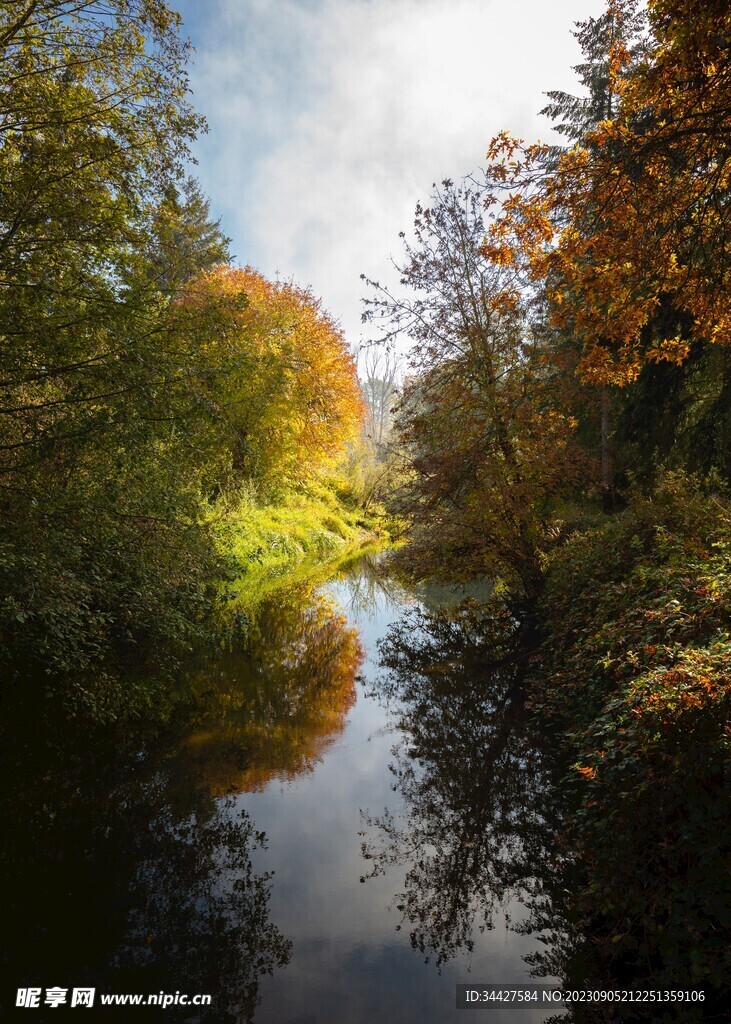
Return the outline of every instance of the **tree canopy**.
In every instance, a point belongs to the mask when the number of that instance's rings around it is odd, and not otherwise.
[[[253,270],[229,267],[228,242],[190,170],[190,144],[206,123],[191,105],[187,74],[190,45],[180,34],[180,17],[162,0],[112,0],[108,3],[30,0],[0,6],[0,476],[0,634],[6,668],[63,676],[68,700],[103,717],[126,699],[113,658],[172,670],[178,653],[203,639],[217,584],[228,570],[216,531],[215,497],[247,481],[300,481],[329,458],[356,432],[361,409],[354,367],[340,332],[311,293],[292,284],[270,283]]]

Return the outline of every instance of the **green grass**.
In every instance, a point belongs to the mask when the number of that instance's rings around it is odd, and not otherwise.
[[[249,605],[277,589],[285,579],[289,582],[312,575],[318,566],[340,561],[348,552],[386,537],[376,516],[366,514],[354,501],[347,500],[338,481],[314,480],[295,489],[285,490],[263,499],[250,492],[241,494],[230,508],[220,529],[222,547],[233,562],[236,578],[230,585],[229,593],[238,607]]]

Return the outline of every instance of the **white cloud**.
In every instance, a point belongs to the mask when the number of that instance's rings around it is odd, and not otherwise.
[[[180,5],[198,53],[192,79],[197,102],[210,121],[211,132],[198,146],[200,176],[242,262],[310,284],[355,342],[360,332],[361,271],[378,278],[387,273],[389,253],[399,254],[398,230],[410,228],[415,201],[425,198],[433,181],[468,173],[479,166],[491,135],[504,127],[526,138],[548,137],[547,124],[537,116],[546,89],[576,87],[570,66],[580,58],[570,31],[574,21],[601,12],[602,0],[514,0],[333,0],[218,0],[205,6],[208,21],[199,23],[201,7],[190,0]]]

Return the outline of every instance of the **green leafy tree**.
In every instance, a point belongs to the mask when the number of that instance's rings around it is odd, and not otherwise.
[[[157,287],[167,295],[175,295],[181,287],[199,272],[230,261],[229,240],[222,232],[219,219],[213,220],[210,211],[210,203],[202,191],[199,183],[194,177],[187,177],[179,190],[175,189],[157,209],[154,222],[155,232],[155,247],[151,255],[152,270]]]
[[[553,121],[553,130],[565,137],[569,145],[585,142],[593,129],[601,122],[612,117],[616,110],[617,102],[616,81],[611,65],[613,48],[620,43],[627,51],[629,68],[635,65],[645,49],[646,15],[636,0],[631,0],[623,8],[607,10],[598,17],[577,22],[573,34],[581,48],[583,60],[573,68],[585,92],[581,96],[557,90],[546,92],[550,102],[539,112]],[[549,149],[549,164],[566,151],[564,147],[559,146]]]
[[[106,5],[40,0],[0,7],[0,133],[0,457],[0,630],[6,667],[36,665],[69,676],[71,690],[99,713],[112,713],[115,697],[110,686],[91,694],[82,678],[110,649],[126,655],[171,637],[187,644],[199,630],[205,606],[205,583],[216,564],[215,547],[202,521],[199,482],[206,450],[199,442],[206,422],[200,406],[200,381],[214,371],[205,350],[206,332],[171,304],[157,283],[150,255],[158,242],[160,212],[183,177],[189,144],[203,123],[189,103],[186,70],[189,46],[179,35],[179,17],[161,0],[112,0]],[[200,199],[193,191],[187,201],[202,215]]]

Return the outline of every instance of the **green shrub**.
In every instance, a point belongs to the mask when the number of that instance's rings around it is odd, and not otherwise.
[[[537,720],[552,727],[572,767],[568,782],[580,806],[564,837],[565,847],[582,865],[585,887],[575,896],[576,917],[590,923],[596,970],[614,970],[637,987],[658,988],[711,985],[730,975],[731,959],[724,938],[731,925],[731,882],[727,868],[731,842],[728,811],[729,721],[731,702],[731,507],[725,499],[704,492],[698,482],[671,474],[650,498],[639,498],[619,517],[571,539],[552,555],[541,612],[546,636],[541,664],[533,669],[532,706]]]

